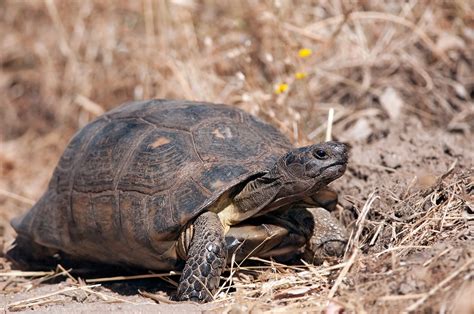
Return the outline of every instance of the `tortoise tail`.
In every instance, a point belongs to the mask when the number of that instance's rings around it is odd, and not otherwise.
[[[13,243],[6,253],[6,258],[11,261],[15,269],[27,270],[43,269],[57,266],[57,260],[54,256],[57,252],[56,250],[42,246],[36,243],[31,239],[19,234]]]

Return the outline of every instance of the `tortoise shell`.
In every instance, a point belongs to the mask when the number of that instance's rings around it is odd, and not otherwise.
[[[265,173],[279,157],[292,148],[288,140],[276,129],[241,110],[230,106],[198,102],[171,100],[153,100],[125,104],[103,115],[87,125],[75,135],[65,150],[54,172],[47,191],[25,216],[13,222],[14,227],[20,236],[27,237],[39,245],[58,250],[70,255],[87,259],[116,264],[128,264],[159,270],[174,269],[179,259],[176,250],[176,243],[180,233],[187,223],[204,211],[214,207],[216,203],[230,199],[240,186],[252,177]]]

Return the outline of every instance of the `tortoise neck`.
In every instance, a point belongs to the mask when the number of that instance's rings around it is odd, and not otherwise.
[[[274,179],[270,178],[266,175],[255,179],[247,183],[244,187],[234,198],[234,204],[241,213],[254,213],[259,211],[270,203],[276,196],[282,187],[282,181],[278,179]]]
[[[315,189],[321,184],[317,185],[312,181],[304,180],[292,176],[288,173],[277,163],[271,171],[263,176],[248,182],[244,187],[234,198],[233,204],[242,215],[241,217],[245,219],[249,217],[259,216],[282,208],[290,206],[302,200],[308,195],[313,194]]]

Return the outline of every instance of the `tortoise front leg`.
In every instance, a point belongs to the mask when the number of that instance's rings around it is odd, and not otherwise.
[[[207,302],[213,300],[213,295],[216,291],[219,285],[220,275],[225,266],[227,254],[224,237],[224,229],[216,213],[210,212],[206,212],[197,217],[193,225],[193,235],[188,252],[186,262],[180,280],[177,293],[177,299],[182,301],[187,300],[199,302]]]

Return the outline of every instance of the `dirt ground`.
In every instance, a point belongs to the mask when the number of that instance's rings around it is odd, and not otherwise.
[[[167,299],[178,279],[177,275],[133,280],[107,280],[112,276],[150,275],[147,271],[97,270],[84,276],[61,268],[34,273],[16,272],[5,258],[0,257],[0,306],[6,311],[72,312],[155,312],[172,313],[323,312],[327,313],[360,312],[421,312],[474,313],[474,141],[474,9],[469,1],[410,1],[402,4],[390,1],[297,1],[197,1],[26,1],[0,0],[0,244],[3,252],[16,236],[8,221],[29,209],[45,189],[55,165],[74,132],[105,111],[132,99],[175,98],[220,102],[239,107],[280,128],[297,146],[324,140],[329,127],[333,138],[351,144],[351,160],[346,174],[332,185],[340,194],[340,205],[335,215],[350,229],[351,236],[345,258],[315,266],[298,261],[292,266],[270,261],[255,260],[223,274],[222,291],[211,304],[169,304]]]

